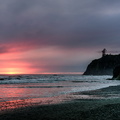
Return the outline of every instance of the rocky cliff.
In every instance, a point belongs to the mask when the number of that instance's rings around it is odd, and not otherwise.
[[[84,71],[84,75],[112,75],[113,74],[113,70],[116,66],[120,65],[120,54],[118,55],[106,55],[98,59],[93,60],[88,66],[85,72]]]

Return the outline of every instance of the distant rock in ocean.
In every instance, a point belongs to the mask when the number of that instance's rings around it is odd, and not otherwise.
[[[120,65],[118,66],[116,66],[113,71],[113,78],[112,79],[120,80]]]
[[[116,72],[112,70],[116,69],[115,68],[115,67],[120,65],[120,54],[118,55],[106,55],[98,59],[93,60],[88,66],[86,70],[83,75],[113,75],[113,72]]]

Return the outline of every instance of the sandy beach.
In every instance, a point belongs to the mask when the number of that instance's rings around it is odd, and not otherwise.
[[[0,114],[0,120],[29,120],[27,119],[32,120],[119,120],[120,118],[120,97],[119,99],[120,93],[120,86],[111,86],[111,87],[95,90],[83,92],[78,92],[70,94],[71,97],[74,97],[74,99],[70,101],[64,103],[58,104],[44,105],[36,106],[32,106],[18,109],[11,111],[4,112]],[[88,98],[84,99],[81,98],[82,94],[83,95],[89,96]],[[94,97],[96,99],[93,99],[93,95]],[[91,95],[92,97],[91,99],[90,97]]]

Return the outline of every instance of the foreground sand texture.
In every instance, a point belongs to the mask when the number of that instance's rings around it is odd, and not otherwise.
[[[50,105],[34,106],[23,108],[3,113],[0,114],[0,120],[119,120],[120,118],[120,100],[119,96],[120,90],[120,86],[113,86],[115,87],[110,87],[102,89],[91,91],[77,93],[73,93],[72,97],[77,96],[78,96],[77,98],[71,101],[59,104],[54,105]],[[95,96],[95,99],[79,99],[79,95],[80,97],[82,95]]]

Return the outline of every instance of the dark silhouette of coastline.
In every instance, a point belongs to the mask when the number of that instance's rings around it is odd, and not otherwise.
[[[116,55],[110,55],[112,54],[109,55],[107,54],[98,59],[93,60],[87,67],[87,68],[83,75],[113,75],[113,71],[115,67],[120,65],[120,54]]]

